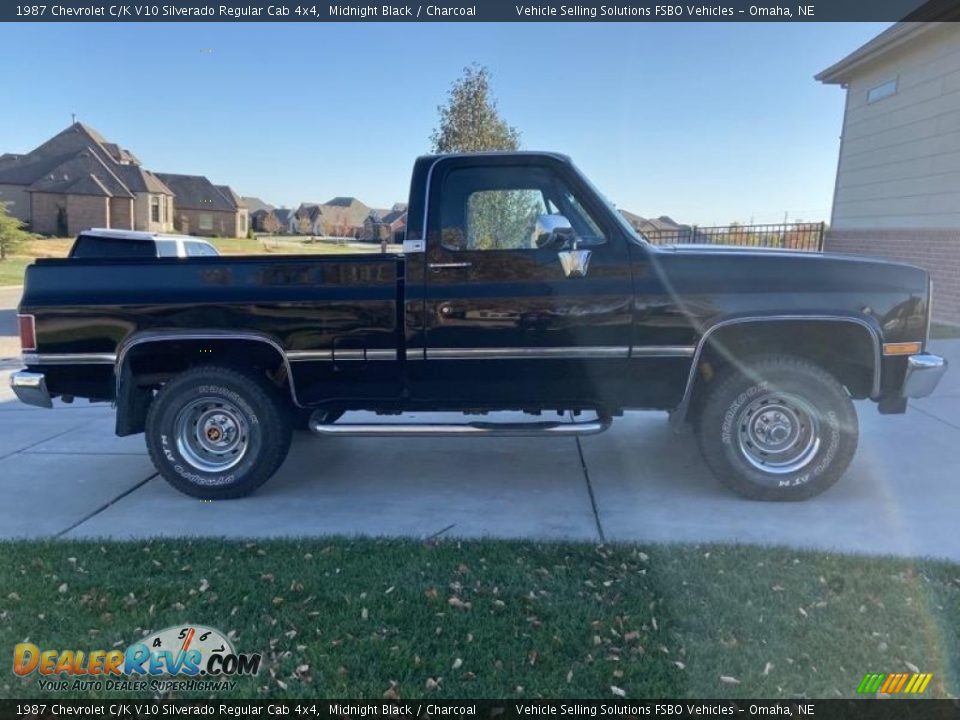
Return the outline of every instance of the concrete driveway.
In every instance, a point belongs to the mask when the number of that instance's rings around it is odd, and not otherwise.
[[[960,493],[960,340],[935,342],[935,350],[950,357],[954,367],[934,397],[915,402],[906,416],[880,416],[872,403],[858,403],[862,434],[859,452],[845,478],[826,494],[805,503],[777,504],[745,501],[720,487],[703,464],[690,434],[672,435],[663,413],[630,413],[602,435],[578,439],[317,438],[299,433],[280,473],[250,498],[207,504],[178,493],[157,476],[147,456],[142,437],[115,438],[112,409],[80,402],[45,410],[19,405],[8,388],[9,368],[0,373],[0,537],[133,538],[182,535],[242,537],[339,534],[577,539],[591,541],[728,541],[960,559],[960,534],[956,530]]]

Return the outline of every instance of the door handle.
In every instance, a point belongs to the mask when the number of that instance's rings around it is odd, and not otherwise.
[[[447,269],[463,269],[471,267],[473,263],[467,262],[452,262],[448,263],[429,263],[428,266],[431,270],[437,271]]]

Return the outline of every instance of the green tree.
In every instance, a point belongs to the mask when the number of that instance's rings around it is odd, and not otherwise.
[[[520,132],[512,126],[500,115],[491,87],[491,74],[486,67],[474,64],[464,68],[462,76],[453,83],[448,93],[446,104],[438,107],[439,123],[431,135],[432,150],[436,153],[471,152],[520,149]],[[453,242],[472,249],[502,249],[528,246],[537,214],[537,206],[531,199],[534,194],[522,190],[506,191],[492,190],[473,194],[469,199],[468,222],[468,236]],[[447,232],[448,239],[456,230]]]
[[[520,145],[520,133],[501,117],[491,90],[491,75],[486,67],[474,64],[465,68],[461,77],[453,83],[448,93],[446,105],[437,106],[440,118],[438,127],[434,129],[431,138],[433,153],[469,152],[497,150],[517,150]]]
[[[7,203],[0,203],[0,260],[5,260],[19,248],[21,244],[32,237],[31,234],[23,230],[23,223],[17,218],[9,214],[6,208]]]

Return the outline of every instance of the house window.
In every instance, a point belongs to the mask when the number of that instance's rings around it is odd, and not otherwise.
[[[212,214],[208,213],[200,213],[198,219],[198,229],[202,231],[213,231],[213,218]]]
[[[151,221],[157,223],[161,222],[161,213],[160,198],[157,196],[151,196]]]
[[[873,103],[893,95],[897,92],[898,86],[898,78],[893,78],[870,89],[867,94],[867,103]]]

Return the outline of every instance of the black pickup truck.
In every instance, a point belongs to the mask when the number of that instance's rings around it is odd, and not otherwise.
[[[917,267],[845,256],[721,247],[653,246],[636,233],[564,156],[547,153],[485,153],[421,157],[413,169],[406,240],[401,254],[246,257],[43,259],[28,267],[19,318],[25,370],[12,375],[12,386],[23,402],[50,407],[52,398],[112,401],[117,409],[116,434],[143,433],[157,470],[180,491],[209,500],[237,497],[254,491],[282,465],[297,424],[324,435],[574,435],[600,432],[627,409],[669,410],[673,423],[692,422],[706,463],[723,483],[751,499],[793,500],[811,497],[834,484],[846,470],[857,446],[858,422],[852,399],[873,399],[882,413],[903,413],[908,399],[930,394],[947,368],[943,359],[927,352],[932,289],[928,274]],[[468,414],[517,409],[533,415],[526,423],[464,422],[440,424],[336,422],[344,412],[355,408],[393,415],[418,409]],[[548,411],[560,413],[553,423],[537,417]]]

